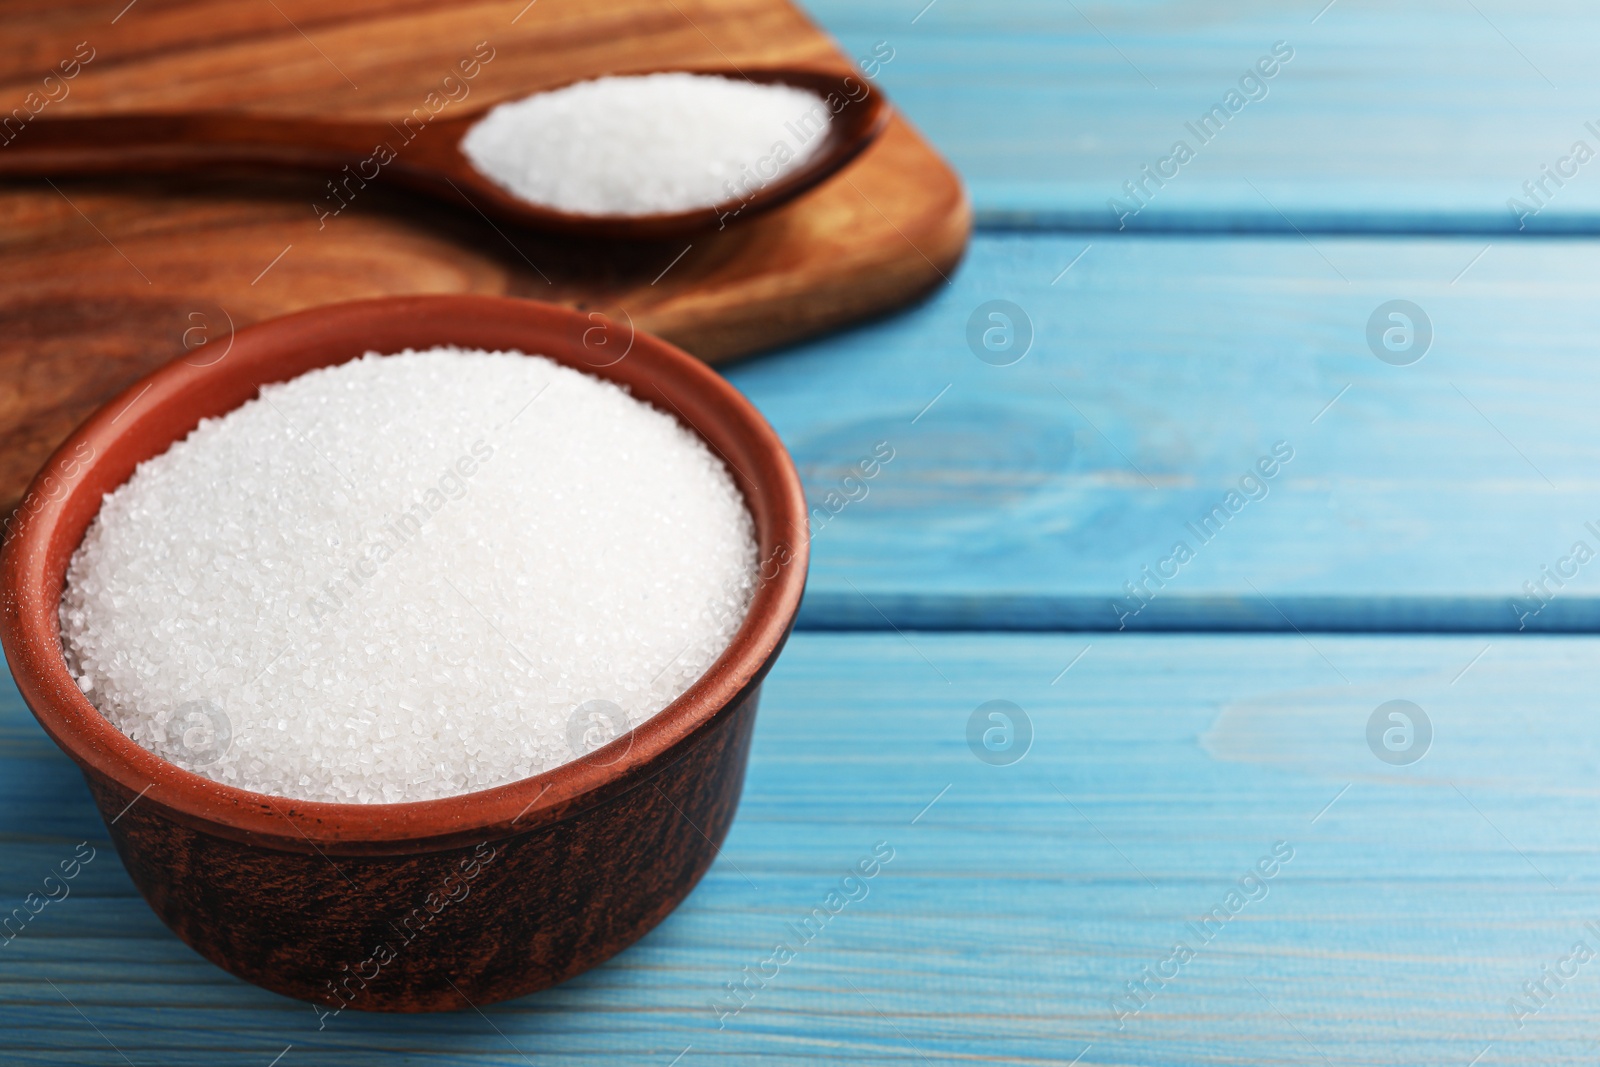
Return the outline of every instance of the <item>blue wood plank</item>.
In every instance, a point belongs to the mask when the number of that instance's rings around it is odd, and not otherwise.
[[[8,1064],[110,1063],[163,1064],[259,1063],[356,1064],[672,1063],[935,1063],[972,1061],[1108,1064],[1465,1064],[1488,1047],[1480,1063],[1591,1063],[1599,990],[1590,961],[1558,986],[1543,978],[1580,940],[1600,949],[1600,856],[1590,831],[1600,813],[1600,722],[1584,711],[1600,660],[1593,638],[1440,638],[920,635],[797,635],[769,682],[743,804],[722,859],[681,909],[636,947],[573,983],[485,1011],[409,1017],[342,1015],[320,1032],[312,1010],[229,978],[188,952],[138,901],[109,853],[84,868],[80,890],[0,949],[0,1047]],[[79,832],[41,835],[38,821],[60,805],[91,821],[89,798],[54,791],[66,760],[38,746],[7,758],[5,779],[48,785],[0,806],[0,861],[8,903],[77,843]],[[882,840],[895,857],[734,1015],[719,1016],[717,1000]],[[1427,755],[1407,767],[1379,761],[1365,739],[1370,713],[1392,698],[1416,701],[1433,724]],[[1017,702],[1033,726],[1032,748],[1013,765],[980,763],[966,739],[971,712],[994,698]],[[1294,853],[1230,912],[1227,895],[1280,842]],[[1181,940],[1197,951],[1162,982],[1142,978]],[[5,689],[0,716],[13,736],[29,732],[14,691]],[[1509,1005],[1542,979],[1551,991],[1519,1020]],[[1147,982],[1146,1003],[1119,1002],[1128,982]],[[1190,927],[1221,904],[1205,940]]]
[[[1600,162],[1571,159],[1575,141],[1600,154],[1600,113],[1592,105],[1600,73],[1588,54],[1600,26],[1595,8],[1570,0],[1532,4],[1428,0],[1399,7],[1376,0],[1310,0],[1290,5],[1014,0],[998,5],[943,0],[807,0],[806,7],[855,57],[894,54],[876,71],[895,101],[950,159],[970,184],[980,226],[1281,232],[1337,231],[1487,233],[1600,232]],[[1295,53],[1271,78],[1247,86],[1239,108],[1198,135],[1191,129],[1279,41]],[[1179,140],[1194,153],[1189,162],[1160,164],[1172,176],[1156,185],[1142,173],[1168,157]],[[1107,206],[1112,197],[1136,207],[1123,187],[1144,182],[1143,207],[1123,220]],[[1524,219],[1507,208],[1513,197],[1538,211]],[[1559,166],[1570,174],[1550,181],[1541,168]],[[1522,183],[1544,182],[1533,199]]]
[[[1600,245],[1581,240],[1118,237],[980,234],[960,271],[923,306],[890,320],[730,368],[729,376],[772,420],[801,465],[813,504],[813,568],[802,626],[1066,629],[1589,630],[1600,628],[1600,564],[1573,555],[1600,556],[1599,441],[1592,432],[1600,375],[1592,352],[1600,321],[1589,281],[1600,273]],[[1368,320],[1394,298],[1420,304],[1434,335],[1423,359],[1393,366],[1368,347]],[[969,347],[968,326],[990,300],[1012,301],[1032,324],[1032,348],[1013,366],[990,365]],[[1277,471],[1269,480],[1254,473],[1263,460]]]

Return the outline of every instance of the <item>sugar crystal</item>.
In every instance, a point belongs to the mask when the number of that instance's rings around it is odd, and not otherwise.
[[[263,388],[258,398],[202,424],[107,495],[70,564],[59,616],[66,660],[82,691],[111,722],[144,748],[207,777],[260,792],[311,800],[366,803],[434,799],[516,781],[585,755],[568,738],[584,704],[603,700],[634,728],[687,689],[726,648],[745,615],[757,571],[753,523],[729,470],[696,433],[614,385],[536,356],[443,348],[362,358]]]
[[[830,106],[812,92],[787,85],[757,83],[719,76],[673,72],[647,75],[603,77],[498,105],[468,131],[461,143],[462,152],[479,172],[523,200],[575,214],[631,216],[682,211],[747,200],[762,188],[808,161],[824,143],[831,120]]]

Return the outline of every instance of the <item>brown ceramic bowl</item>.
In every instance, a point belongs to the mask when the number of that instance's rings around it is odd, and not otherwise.
[[[47,733],[80,766],[127,871],[154,910],[183,940],[220,967],[271,990],[341,1010],[427,1011],[498,1001],[558,983],[612,956],[654,927],[686,896],[714,860],[740,796],[760,686],[790,631],[803,592],[808,556],[806,509],[798,475],[776,434],[742,396],[703,364],[663,341],[566,308],[492,297],[422,295],[325,306],[240,330],[227,354],[201,365],[176,360],[136,383],[88,419],[54,454],[24,496],[0,558],[0,639],[22,695]],[[427,802],[369,805],[308,802],[254,793],[209,780],[163,760],[128,739],[90,704],[69,675],[60,646],[57,611],[67,565],[106,493],[209,416],[218,416],[254,397],[259,387],[362,355],[444,344],[534,352],[618,383],[692,427],[726,460],[753,513],[763,565],[752,607],[729,648],[689,690],[647,722],[579,761],[494,789]]]

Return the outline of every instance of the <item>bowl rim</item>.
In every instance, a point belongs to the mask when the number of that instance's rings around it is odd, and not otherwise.
[[[775,431],[747,399],[711,368],[667,342],[631,328],[624,357],[603,366],[581,356],[596,329],[621,331],[615,320],[550,304],[493,295],[395,296],[325,305],[240,328],[223,356],[201,365],[181,355],[140,378],[96,410],[53,452],[23,495],[0,553],[0,641],[21,694],[42,727],[94,784],[113,783],[128,805],[153,805],[171,818],[212,834],[290,851],[361,855],[433,851],[527,832],[562,821],[643,783],[674,762],[689,743],[760,684],[793,626],[805,584],[809,555],[806,503],[799,475]],[[60,645],[58,608],[68,562],[109,490],[125,482],[138,462],[164,451],[207,416],[232,410],[258,394],[260,386],[362,356],[451,343],[450,335],[463,347],[517,349],[626,386],[632,394],[658,407],[651,390],[666,398],[679,419],[727,462],[756,523],[761,571],[746,618],[724,651],[686,691],[645,722],[588,755],[542,773],[491,788],[432,800],[378,804],[308,801],[255,792],[198,775],[143,749],[96,709],[73,681]],[[524,334],[520,343],[476,344],[471,337]],[[369,344],[354,337],[409,335],[417,342]],[[331,346],[347,354],[326,360],[301,353]],[[728,456],[732,450],[754,470],[749,474]]]

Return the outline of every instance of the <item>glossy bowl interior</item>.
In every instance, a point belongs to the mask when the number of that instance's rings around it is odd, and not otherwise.
[[[527,301],[472,296],[390,298],[322,307],[240,330],[223,356],[174,361],[136,383],[89,418],[53,455],[24,496],[0,557],[0,639],[22,695],[48,734],[82,768],[130,873],[164,920],[212,960],[269,988],[330,1003],[312,979],[332,964],[315,956],[350,951],[340,927],[407,907],[409,896],[473,848],[494,850],[501,894],[455,910],[473,922],[456,940],[499,922],[512,931],[531,894],[548,896],[539,931],[566,922],[572,936],[488,966],[480,960],[499,951],[491,940],[473,950],[484,973],[456,959],[443,971],[449,991],[411,953],[417,977],[357,1008],[423,1010],[498,999],[559,980],[616,952],[669,912],[708,865],[736,805],[758,688],[791,629],[804,586],[808,555],[805,501],[798,476],[776,435],[751,405],[717,374],[669,344],[593,315]],[[77,690],[61,652],[57,612],[67,565],[106,493],[209,416],[224,414],[255,396],[260,386],[363,355],[442,344],[532,352],[619,384],[695,429],[726,462],[754,517],[762,570],[751,608],[728,649],[685,693],[641,726],[579,760],[529,779],[457,797],[402,804],[336,804],[271,797],[215,782],[160,759],[123,735]],[[570,836],[575,824],[614,838],[619,855],[565,873],[561,885],[538,882],[582,845]],[[283,900],[334,895],[325,929],[312,921],[281,946]],[[680,816],[695,824],[666,859],[642,854],[660,846],[629,835],[654,817],[652,803],[669,825]],[[608,899],[609,916],[586,913],[584,898]]]

